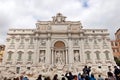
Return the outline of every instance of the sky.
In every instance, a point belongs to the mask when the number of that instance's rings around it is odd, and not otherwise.
[[[56,14],[60,12],[61,13],[68,18],[67,19],[67,20],[72,21],[81,21],[82,24],[84,29],[108,29],[109,33],[110,31],[110,36],[111,40],[114,40],[114,34],[120,27],[120,0],[0,0],[0,44],[5,44],[6,39],[8,30],[11,28],[24,29],[32,29],[36,28],[35,24],[38,20],[43,21],[53,20],[52,19],[51,17],[56,15]]]

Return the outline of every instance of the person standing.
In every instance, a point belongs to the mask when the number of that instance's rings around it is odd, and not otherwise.
[[[58,75],[56,73],[53,78],[53,80],[58,80]]]
[[[120,73],[120,69],[117,68],[117,66],[114,66],[114,72],[116,79],[116,80],[120,80],[120,75],[119,77]]]
[[[42,75],[39,75],[37,79],[38,80],[42,80]]]
[[[65,77],[69,80],[73,80],[73,76],[71,72],[67,73],[66,72]]]
[[[78,76],[78,80],[81,80],[81,73],[79,73]]]
[[[91,73],[91,69],[90,65],[87,69],[87,73],[89,77],[90,71]]]
[[[89,75],[87,75],[88,73],[88,69],[86,65],[83,69],[83,76],[85,77]]]
[[[96,80],[96,79],[92,73],[89,80]]]
[[[30,80],[26,77],[22,77],[24,78],[21,80]]]
[[[108,72],[107,74],[108,76],[108,80],[117,80],[113,75],[113,73],[112,72]]]

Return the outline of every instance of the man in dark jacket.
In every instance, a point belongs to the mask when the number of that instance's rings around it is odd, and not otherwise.
[[[120,69],[117,68],[117,66],[114,66],[114,75],[115,73],[116,80],[120,80]]]

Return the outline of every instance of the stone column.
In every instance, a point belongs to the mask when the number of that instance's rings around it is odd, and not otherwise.
[[[53,63],[54,59],[54,54],[53,56],[54,50],[52,48],[52,65],[54,65],[54,61]]]
[[[39,60],[39,38],[36,38],[36,43],[34,44],[36,44],[35,48],[36,46],[35,55],[35,59],[32,61],[36,64],[38,64]]]
[[[85,63],[85,59],[86,55],[84,52],[84,40],[85,39],[81,38],[80,43],[81,44],[80,47],[80,59],[82,63]]]
[[[48,64],[52,63],[49,61],[51,61],[50,57],[51,59],[50,55],[51,57],[51,51],[50,44],[51,46],[50,42],[50,38],[48,38],[47,42],[46,46],[47,44],[46,55],[45,53],[46,61],[44,61]]]
[[[51,56],[52,62],[52,66],[53,64],[53,51],[54,53],[53,48],[51,52],[52,58]]]
[[[65,50],[66,60],[66,64],[68,64],[68,59],[67,61],[68,57],[67,59],[68,54],[67,56],[67,50]]]

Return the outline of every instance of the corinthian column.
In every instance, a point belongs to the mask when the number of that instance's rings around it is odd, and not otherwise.
[[[65,51],[65,53],[66,57],[65,55],[66,59],[66,64],[68,64],[68,60],[67,56],[68,58],[67,51],[66,49]]]
[[[50,39],[48,37],[47,43],[47,47],[45,57],[46,55],[46,63],[48,64],[52,63],[50,61],[52,60],[50,59],[51,57],[50,58],[51,54],[51,49],[50,44],[51,46],[50,41]]]
[[[36,64],[38,64],[39,60],[39,38],[37,37],[36,36],[35,45],[36,43],[35,48],[36,48],[35,53],[35,59],[32,61]]]
[[[69,60],[69,64],[72,64],[74,60],[73,61],[74,57],[73,59],[74,56],[73,55],[72,42],[70,38],[68,41],[68,47],[69,45],[68,52]]]

